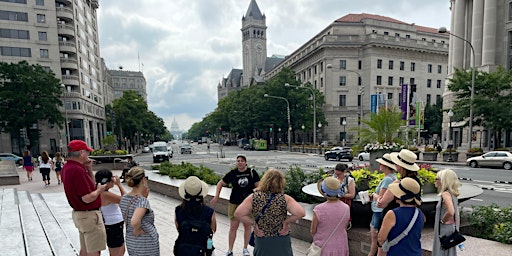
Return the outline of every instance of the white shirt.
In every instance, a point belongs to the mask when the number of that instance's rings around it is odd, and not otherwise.
[[[44,163],[41,156],[38,157],[39,167],[42,168],[51,168],[51,164],[52,162],[51,158],[49,158],[47,163]]]

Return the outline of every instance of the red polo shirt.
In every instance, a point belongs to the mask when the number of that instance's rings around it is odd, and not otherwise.
[[[99,195],[96,200],[90,203],[83,202],[81,198],[86,195],[96,190],[96,186],[94,182],[87,172],[83,164],[73,160],[67,160],[62,170],[62,179],[66,196],[68,201],[70,205],[74,210],[81,211],[92,210],[99,209],[101,205],[101,198]]]

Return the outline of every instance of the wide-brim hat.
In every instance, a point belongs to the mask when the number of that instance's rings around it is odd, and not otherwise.
[[[401,201],[406,202],[411,202],[414,200],[417,205],[421,205],[420,191],[421,189],[420,185],[416,180],[406,177],[408,178],[404,178],[399,182],[401,183],[393,183],[388,186],[388,190],[390,190],[393,195],[401,200]]]
[[[178,190],[180,197],[187,201],[191,199],[189,198],[196,197],[197,199],[201,199],[203,198],[208,194],[209,188],[208,184],[207,184],[199,179],[198,177],[194,176],[190,176],[179,186],[179,190]]]
[[[400,166],[410,171],[417,171],[420,169],[418,165],[415,162],[417,158],[417,155],[411,151],[406,149],[403,149],[398,153],[395,152],[390,154],[391,159],[395,164]]]
[[[341,192],[341,186],[340,181],[336,178],[332,177],[328,177],[326,178],[321,180],[317,182],[317,187],[320,194],[327,199],[338,199]]]
[[[383,155],[382,158],[376,159],[377,162],[390,168],[396,171],[396,167],[394,162],[393,162],[391,158],[391,154],[387,153]]]

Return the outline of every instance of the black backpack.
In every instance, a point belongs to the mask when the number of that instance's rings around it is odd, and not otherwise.
[[[57,168],[62,168],[62,162],[60,161],[56,161],[55,166]]]
[[[202,220],[196,220],[184,219],[179,225],[179,235],[175,243],[174,248],[174,255],[179,256],[206,256],[211,256],[214,249],[213,245],[211,249],[207,249],[207,240],[211,237],[213,233],[210,225],[206,221]]]

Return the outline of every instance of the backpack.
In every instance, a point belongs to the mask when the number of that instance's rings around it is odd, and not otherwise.
[[[179,256],[207,256],[212,255],[214,248],[212,245],[212,249],[207,249],[207,241],[213,234],[212,230],[210,226],[206,221],[202,220],[196,220],[184,219],[179,225],[179,234],[174,246],[174,255]]]
[[[55,166],[57,168],[62,168],[62,162],[60,161],[56,161]]]
[[[341,183],[341,190],[343,191],[343,195],[345,192],[345,187],[348,191],[349,182],[349,178],[351,178],[355,180],[353,176],[349,173],[345,174],[345,181],[342,185]],[[352,205],[352,203],[353,199],[348,199],[343,198],[339,199],[341,200],[347,204],[350,208]],[[356,196],[358,194],[357,187],[356,185],[356,189],[355,194]]]

